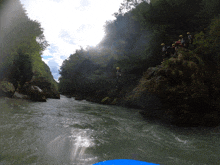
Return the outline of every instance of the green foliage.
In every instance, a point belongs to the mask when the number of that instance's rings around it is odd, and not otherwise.
[[[195,93],[199,93],[197,86],[202,86],[204,79],[208,74],[203,69],[200,74],[200,70],[210,61],[219,61],[219,39],[218,20],[211,20],[220,13],[219,8],[219,1],[213,0],[211,5],[208,0],[199,0],[195,1],[189,0],[155,0],[150,3],[133,0],[126,0],[121,6],[118,13],[115,13],[116,20],[107,22],[105,28],[106,36],[96,48],[91,48],[78,50],[66,60],[63,63],[60,70],[61,78],[60,77],[59,91],[66,93],[92,93],[96,94],[101,93],[105,97],[118,86],[117,88],[122,91],[122,88],[127,89],[131,86],[135,86],[142,75],[148,68],[161,64],[162,56],[160,44],[164,42],[167,46],[178,40],[178,37],[181,33],[185,38],[188,31],[195,34],[194,42],[196,49],[187,53],[179,51],[182,56],[175,60],[167,60],[162,64],[163,69],[167,69],[166,73],[172,77],[165,86],[172,90],[169,84],[178,86],[176,91],[181,91],[181,83],[185,84],[184,91],[189,83],[193,83],[192,90],[195,89]],[[120,67],[120,71],[123,75],[117,80],[115,67]],[[200,32],[212,22],[209,28],[209,32]],[[163,78],[160,82],[166,82]],[[188,74],[184,73],[187,69]],[[191,62],[183,62],[187,60]],[[193,91],[190,92],[193,96]],[[208,18],[204,20],[201,18]],[[163,74],[164,70],[160,72]]]
[[[206,33],[202,32],[199,33],[195,35],[194,44],[196,47],[197,48],[193,51],[198,54],[208,63],[213,65],[214,64],[219,67],[220,65],[220,46],[219,48],[220,41],[219,36],[220,38],[220,19],[219,17],[215,17],[217,18],[213,19]]]
[[[150,0],[150,2],[152,5],[156,4],[159,0]]]
[[[13,66],[11,67],[10,68],[10,73],[8,77],[14,85],[16,89],[19,83],[21,87],[25,84],[24,83],[31,80],[33,75],[32,68],[32,62],[30,57],[29,54],[25,53],[25,54],[21,51],[23,50],[18,50],[18,53],[13,62]]]
[[[213,91],[219,87],[219,83],[215,82],[217,74],[212,72],[209,65],[205,65],[202,59],[197,55],[193,54],[190,52],[183,52],[179,54],[178,58],[171,58],[162,63],[161,67],[154,69],[154,76],[148,76],[152,73],[152,69],[145,73],[144,78],[141,82],[142,86],[146,87],[149,92],[155,93],[162,99],[165,105],[173,105],[167,108],[176,111],[182,110],[185,108],[192,112],[198,112],[202,113],[206,112],[208,107],[212,107],[212,99],[219,97],[219,88],[214,95]],[[201,106],[201,102],[203,102],[204,107]],[[190,57],[193,61],[188,60]]]
[[[6,78],[13,84],[15,88],[24,86],[25,82],[33,81],[33,82],[40,78],[42,78],[49,83],[49,86],[52,86],[52,88],[57,89],[57,83],[54,81],[49,68],[41,59],[41,55],[43,51],[48,45],[43,34],[43,30],[41,27],[39,22],[30,20],[27,15],[20,2],[21,1],[16,1],[10,0],[6,2],[1,0],[0,4],[2,24],[0,25],[1,29],[0,42],[0,81]],[[9,14],[5,7],[10,7],[15,10]],[[10,17],[10,23],[7,18]]]
[[[61,78],[58,80],[60,81],[59,86],[59,90],[64,93],[79,92],[79,91],[89,93],[87,92],[95,90],[91,87],[94,82],[102,77],[102,70],[100,70],[100,65],[102,64],[97,64],[83,54],[85,52],[82,50],[78,51],[74,54],[70,55],[69,60],[65,60],[62,65],[60,70]]]
[[[12,86],[14,85],[7,81],[1,81],[0,84],[0,90],[2,90],[4,92],[14,92],[15,90],[14,86]]]

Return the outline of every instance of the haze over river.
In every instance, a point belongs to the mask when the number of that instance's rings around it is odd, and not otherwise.
[[[220,161],[220,127],[212,128],[180,128],[168,125],[164,125],[159,122],[145,119],[140,115],[137,109],[129,109],[115,106],[101,105],[85,101],[77,101],[72,98],[67,98],[62,95],[60,100],[52,99],[48,99],[47,102],[31,102],[24,100],[20,100],[4,98],[0,98],[0,165],[12,165],[10,164],[21,165],[27,164],[34,165],[91,165],[100,161],[115,159],[132,159],[168,165],[211,165],[209,164],[217,165]]]

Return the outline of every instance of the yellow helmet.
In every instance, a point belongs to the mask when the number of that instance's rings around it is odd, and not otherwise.
[[[190,34],[190,32],[187,32],[187,34]]]
[[[180,35],[178,36],[182,38],[183,36],[184,35]]]
[[[175,46],[175,44],[172,44],[172,46]]]
[[[163,44],[162,42],[161,46],[165,46],[164,42]]]
[[[117,67],[116,66],[116,70],[119,70],[121,68]]]

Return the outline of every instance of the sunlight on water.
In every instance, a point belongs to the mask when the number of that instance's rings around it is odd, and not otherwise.
[[[72,144],[70,157],[71,161],[76,161],[78,159],[84,159],[85,157],[85,152],[87,148],[93,146],[94,144],[92,140],[88,135],[87,132],[90,130],[73,129],[72,128],[71,133],[72,135],[70,136]]]
[[[71,135],[66,134],[57,136],[55,139],[51,140],[47,146],[48,148],[49,154],[52,156],[58,156],[66,149],[66,145],[70,146],[69,147],[69,154],[71,163],[80,163],[88,161],[94,160],[97,158],[93,156],[86,153],[87,148],[91,147],[95,145],[93,141],[93,139],[91,139],[88,133],[88,132],[92,130],[86,129],[88,130],[82,129],[71,129]]]

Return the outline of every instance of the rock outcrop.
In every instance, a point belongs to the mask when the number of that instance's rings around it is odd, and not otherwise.
[[[0,96],[13,98],[22,99],[29,99],[33,101],[37,101],[44,102],[46,101],[46,97],[42,89],[41,89],[37,86],[27,85],[24,87],[22,91],[15,91],[15,88],[12,83],[11,83],[7,81],[1,81],[0,84]]]
[[[60,99],[60,95],[53,85],[47,80],[44,78],[39,78],[37,79],[33,79],[28,83],[29,85],[36,86],[43,90],[43,92],[46,98]]]
[[[29,99],[31,98],[27,95],[22,94],[17,92],[15,92],[13,96],[13,98],[18,99]]]
[[[60,99],[60,95],[56,89],[52,85],[49,81],[44,78],[38,79],[31,78],[33,79],[29,82],[26,82],[23,86],[18,89],[19,94],[27,95],[30,100],[35,101],[42,101],[44,102],[48,98]]]
[[[44,94],[42,89],[41,89],[37,86],[29,86],[28,90],[27,91],[28,96],[30,96],[30,99],[33,101],[46,102],[46,98],[45,94]]]
[[[7,97],[12,97],[15,92],[15,88],[12,83],[11,83],[7,81],[1,81],[0,84],[0,96]]]
[[[151,93],[155,95],[161,100],[163,112],[161,114],[165,119],[169,119],[170,122],[176,125],[183,126],[196,126],[200,125],[207,126],[214,126],[220,124],[220,103],[219,101],[220,85],[216,79],[218,77],[219,73],[209,65],[205,64],[203,60],[196,55],[188,52],[179,51],[178,56],[175,58],[173,57],[165,61],[160,65],[156,67],[149,68],[143,77],[135,91],[139,94],[146,90]],[[139,96],[134,94],[136,100]]]

